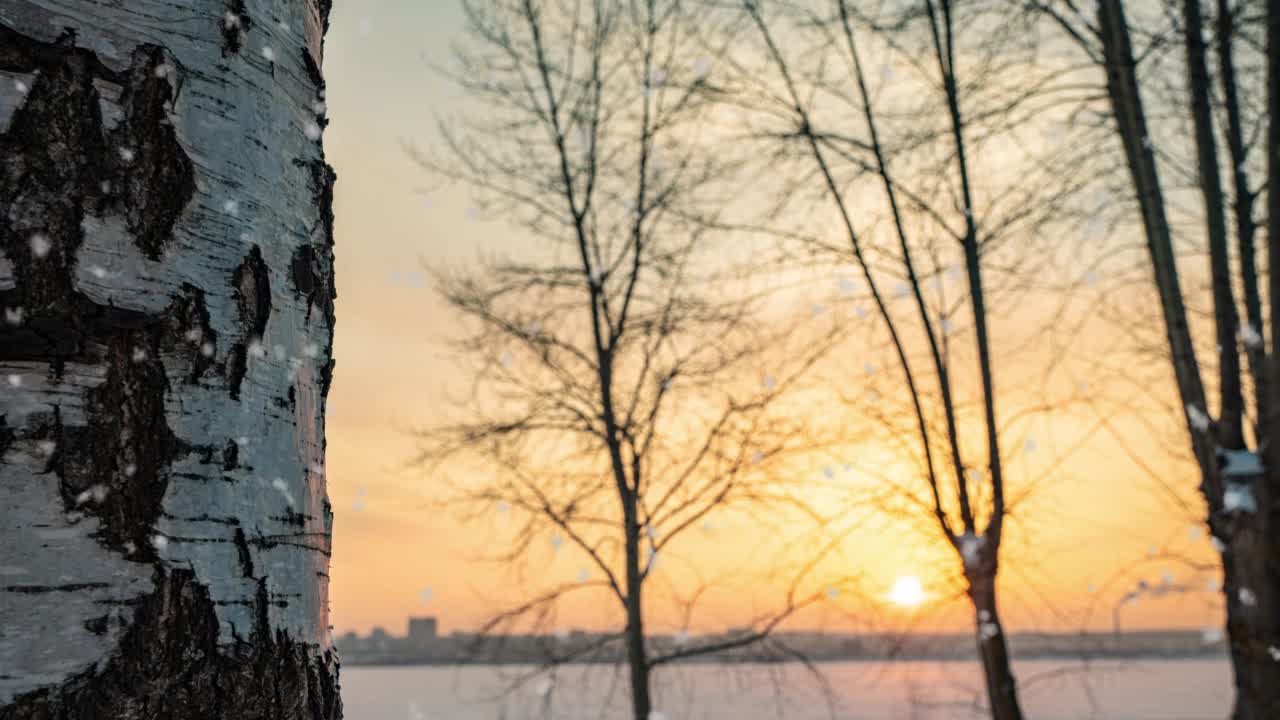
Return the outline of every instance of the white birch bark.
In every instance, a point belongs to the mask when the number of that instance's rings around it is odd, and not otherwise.
[[[103,712],[112,717],[339,717],[335,660],[328,637],[327,592],[331,520],[324,478],[324,402],[332,367],[332,179],[319,139],[324,110],[320,69],[327,0],[0,0],[0,368],[0,718]]]

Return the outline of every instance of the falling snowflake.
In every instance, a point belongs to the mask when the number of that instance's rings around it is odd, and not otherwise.
[[[233,216],[238,216],[239,212],[239,204],[237,200],[231,199],[224,201],[223,208],[224,212]]]
[[[871,376],[876,373],[876,369],[874,365],[870,363],[865,363],[863,368],[866,375]]]
[[[108,492],[106,486],[100,484],[96,484],[78,494],[76,498],[76,504],[80,505],[85,503],[92,499],[96,503],[101,504],[105,499]]]
[[[364,500],[356,500],[352,505],[352,510],[355,512],[361,512],[365,509],[366,505]]]
[[[502,501],[497,504],[497,511],[500,513],[507,513],[509,509],[508,502]]]
[[[895,72],[893,67],[889,64],[881,65],[880,72],[880,76],[883,81],[891,81],[895,76]]]
[[[557,534],[553,534],[550,540],[553,551],[558,552],[563,544],[563,539]]]
[[[976,567],[979,563],[981,559],[981,554],[986,542],[985,537],[967,532],[959,539],[959,548],[965,567]]]
[[[315,358],[319,356],[320,349],[317,343],[307,343],[303,349],[303,354],[309,358]]]
[[[151,543],[156,550],[163,552],[167,547],[168,543],[168,539],[161,535],[154,535],[151,539]]]
[[[36,443],[41,454],[48,457],[53,455],[57,447],[55,441],[43,440]]]
[[[1256,605],[1257,599],[1255,593],[1248,588],[1241,588],[1238,592],[1238,596],[1241,603],[1246,606],[1249,607]]]
[[[263,58],[269,62],[274,63],[275,59],[275,54],[272,48],[268,46],[264,46],[261,51]]]
[[[239,15],[229,11],[224,15],[223,24],[226,29],[238,29],[241,23]]]
[[[1028,438],[1024,444],[1024,453],[1029,454],[1034,453],[1037,448],[1037,444],[1034,438]]]
[[[206,358],[214,356],[215,349],[213,344],[209,342],[206,342],[201,345],[200,350],[201,354]]]
[[[547,697],[551,692],[553,688],[553,682],[548,678],[545,677],[540,679],[534,688],[534,692],[540,697]]]
[[[1268,646],[1268,652],[1273,661],[1280,662],[1280,648],[1273,646]]]
[[[294,507],[295,503],[294,498],[284,479],[280,477],[275,477],[272,482],[272,487],[276,489],[283,496],[290,507]]]
[[[980,622],[984,623],[988,622],[991,618],[990,612],[984,609],[979,611],[978,616]]]
[[[173,67],[165,63],[160,63],[154,70],[154,77],[162,79],[168,77],[171,72],[173,72]]]
[[[763,379],[762,384],[765,389],[770,391],[776,388],[777,383],[776,378],[772,375],[766,375]]]
[[[28,92],[29,88],[26,83],[20,80],[15,80],[14,85],[15,88],[18,93],[24,95]]]
[[[816,317],[821,315],[825,313],[826,309],[824,305],[820,303],[815,303],[812,308],[812,315]]]
[[[121,160],[125,163],[132,163],[135,158],[135,152],[133,149],[126,147],[122,147],[118,150],[118,154]]]
[[[752,463],[756,464],[760,463],[763,459],[763,453],[759,450],[755,450],[752,454],[751,459]]]
[[[837,598],[840,593],[839,589],[835,587],[828,587],[826,591],[828,598],[833,599]]]
[[[250,343],[247,350],[249,355],[258,358],[266,358],[266,352],[264,346],[258,339],[254,339]]]
[[[1216,536],[1211,536],[1211,544],[1217,552],[1221,553],[1225,551],[1227,546],[1223,541]]]
[[[504,367],[508,367],[512,364],[513,360],[512,354],[509,352],[504,352],[500,358],[500,362]]]
[[[1240,337],[1247,348],[1254,349],[1258,349],[1263,346],[1264,341],[1260,333],[1249,323],[1244,323],[1240,329]]]
[[[420,593],[420,598],[422,603],[425,604],[430,603],[433,598],[434,593],[432,587],[428,586],[423,589]]]
[[[1198,541],[1204,529],[1198,525],[1193,525],[1188,528],[1187,532],[1189,540],[1194,541]]]
[[[704,78],[708,75],[710,69],[711,63],[709,59],[704,57],[697,60],[694,66],[694,73],[696,78],[700,80]]]
[[[7,324],[15,326],[22,324],[24,312],[21,307],[15,307],[11,308],[5,307],[5,319]]]
[[[236,438],[236,444],[242,447],[245,446],[249,443],[249,438],[243,435]]]
[[[12,387],[16,388],[22,386],[22,377],[17,374],[9,374],[7,378],[8,384]]]
[[[900,281],[895,287],[894,295],[898,298],[906,297],[910,292],[910,288],[908,284]]]
[[[835,473],[834,468],[830,466],[826,466],[823,470],[824,476],[829,479],[834,477]]]
[[[675,634],[674,639],[677,646],[684,646],[689,640],[690,636],[687,630],[682,629]]]
[[[50,251],[52,244],[49,238],[45,234],[37,233],[31,236],[29,240],[30,247],[32,252],[36,258],[44,258]]]
[[[587,582],[589,580],[590,576],[589,572],[584,568],[579,570],[578,577],[577,575],[578,582],[583,583]]]
[[[654,710],[650,712],[648,720],[670,720],[669,716],[662,712],[657,710]]]
[[[1205,627],[1202,631],[1202,640],[1203,644],[1208,645],[1218,644],[1223,638],[1223,630],[1218,627]]]
[[[991,640],[1000,634],[1000,630],[997,624],[990,622],[985,622],[980,625],[980,636],[983,641]]]
[[[319,124],[314,121],[308,121],[304,126],[304,135],[310,140],[315,141],[320,139],[322,135],[322,130]]]
[[[1210,426],[1210,420],[1203,410],[1192,404],[1187,404],[1185,409],[1190,423],[1193,429],[1203,432],[1208,430]]]
[[[126,477],[132,477],[136,473],[137,467],[135,464],[131,463],[126,465],[124,469],[124,473]]]
[[[1149,136],[1143,136],[1141,143],[1143,148],[1149,150],[1153,149],[1153,142]]]
[[[1257,501],[1250,486],[1237,483],[1229,483],[1223,494],[1223,510],[1229,513],[1239,512],[1248,513],[1256,513],[1258,509]]]

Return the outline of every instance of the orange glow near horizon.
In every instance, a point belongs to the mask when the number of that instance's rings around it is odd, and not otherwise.
[[[455,3],[370,2],[335,4],[327,47],[328,100],[332,121],[324,136],[328,157],[338,174],[335,199],[337,284],[336,366],[327,421],[327,476],[335,517],[330,593],[335,633],[383,628],[403,634],[408,616],[436,615],[444,632],[473,629],[539,583],[600,579],[584,555],[546,540],[518,567],[501,567],[481,559],[507,547],[521,518],[512,508],[495,507],[488,517],[465,521],[437,505],[439,481],[408,465],[416,449],[408,430],[438,419],[449,408],[443,400],[466,383],[442,343],[457,327],[434,299],[419,262],[461,265],[504,243],[523,243],[501,224],[472,220],[468,195],[459,190],[421,191],[430,181],[405,153],[400,141],[429,137],[434,107],[455,97],[419,58],[424,49],[444,49],[461,21]],[[1217,575],[1198,569],[1217,562],[1206,532],[1193,468],[1175,453],[1186,442],[1175,417],[1137,418],[1121,412],[1138,382],[1123,377],[1110,384],[1090,376],[1089,402],[1107,413],[1066,410],[1020,426],[1005,442],[1010,507],[1000,557],[1002,623],[1011,629],[1066,631],[1210,626],[1220,623],[1221,597],[1209,589]],[[794,472],[823,488],[815,501],[850,504],[848,538],[806,578],[800,592],[821,598],[787,620],[783,628],[858,630],[898,628],[910,614],[909,630],[972,631],[973,614],[962,592],[960,559],[928,512],[928,486],[907,453],[918,441],[905,435],[899,447],[877,442],[851,446]],[[765,528],[747,515],[725,515],[693,530],[664,554],[645,601],[652,632],[716,632],[747,624],[777,609],[812,543],[801,527]],[[621,617],[608,591],[585,590],[566,598],[547,628],[616,628]],[[1043,392],[1076,393],[1075,382],[1049,387],[1031,372],[1005,381],[1001,396],[1033,402]],[[892,374],[877,364],[874,380],[857,354],[845,360],[852,392]],[[1118,601],[1141,582],[1179,591],[1147,594],[1122,608]],[[979,429],[967,428],[975,465],[984,455]],[[888,408],[896,401],[889,379],[879,393]],[[1056,352],[1020,348],[1018,360]],[[854,314],[854,306],[831,303],[825,311]],[[846,271],[822,279],[835,291]],[[1011,401],[1000,408],[1006,419],[1018,410]],[[904,489],[880,501],[887,488]]]

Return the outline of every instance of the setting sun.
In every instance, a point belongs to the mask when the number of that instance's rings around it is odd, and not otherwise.
[[[926,597],[920,580],[913,576],[904,576],[897,579],[892,589],[888,595],[888,599],[894,604],[905,607],[913,607],[921,604]]]

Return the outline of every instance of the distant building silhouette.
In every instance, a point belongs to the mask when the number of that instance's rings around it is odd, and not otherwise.
[[[408,630],[408,644],[415,649],[430,650],[438,641],[438,622],[436,617],[418,617],[409,619]]]

